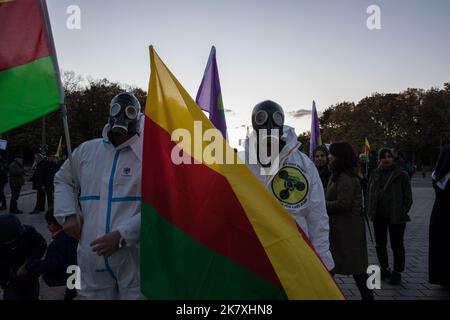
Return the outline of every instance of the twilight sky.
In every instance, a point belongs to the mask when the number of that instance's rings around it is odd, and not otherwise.
[[[339,0],[270,0],[129,0],[47,0],[60,66],[62,70],[72,70],[81,75],[107,79],[148,89],[149,71],[148,45],[153,44],[159,55],[194,99],[205,68],[211,46],[215,44],[224,105],[229,111],[226,115],[231,145],[237,147],[238,139],[245,137],[245,125],[251,125],[250,117],[253,106],[262,100],[271,99],[283,106],[286,114],[301,109],[310,110],[313,98],[319,111],[341,101],[356,101],[375,92],[385,93],[402,91],[409,87],[429,88],[433,86],[441,87],[444,82],[450,81],[450,1],[446,0]],[[369,14],[365,11],[373,3],[381,8],[381,30],[369,30],[366,25]],[[81,29],[70,30],[65,24],[70,15],[66,11],[70,5],[78,5],[81,11]],[[297,133],[309,130],[310,116],[297,118],[287,115],[286,123],[296,128]]]

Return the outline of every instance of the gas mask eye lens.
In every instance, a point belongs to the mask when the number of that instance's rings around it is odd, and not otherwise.
[[[261,110],[257,112],[255,116],[255,121],[256,125],[261,126],[267,122],[268,116],[267,112],[263,110]]]
[[[272,115],[272,117],[274,122],[277,126],[281,127],[283,124],[283,116],[281,112],[277,111]]]
[[[110,116],[114,117],[118,115],[121,109],[121,108],[120,104],[116,103],[112,105],[110,109]]]
[[[125,115],[126,115],[128,119],[133,120],[137,118],[137,110],[134,106],[130,105],[126,107],[125,111]]]

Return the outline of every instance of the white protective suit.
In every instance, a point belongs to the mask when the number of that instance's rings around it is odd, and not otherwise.
[[[277,199],[292,215],[310,240],[316,251],[328,270],[334,269],[334,262],[329,247],[329,220],[327,215],[325,198],[323,189],[319,174],[313,162],[303,153],[299,149],[301,143],[297,141],[297,137],[293,128],[288,126],[284,125],[283,134],[281,138],[286,143],[279,155],[279,170],[275,170],[273,174],[269,175],[261,174],[261,165],[249,160],[250,141],[256,142],[256,131],[253,131],[249,139],[246,140],[244,161],[252,172],[259,180]],[[252,146],[256,150],[256,145]]]
[[[114,146],[108,139],[109,123],[103,129],[103,139],[93,139],[82,144],[72,152],[76,173],[80,186],[79,201],[81,206],[83,225],[77,253],[78,263],[81,270],[81,289],[77,291],[79,299],[141,299],[139,275],[139,244],[141,200],[141,179],[142,135],[136,135],[118,147]],[[66,161],[56,175],[54,181],[55,187],[54,210],[56,218],[62,223],[65,216],[71,215],[76,212],[74,203],[72,175],[69,161]],[[99,256],[92,249],[90,243],[103,235],[118,230],[127,244],[108,258]]]

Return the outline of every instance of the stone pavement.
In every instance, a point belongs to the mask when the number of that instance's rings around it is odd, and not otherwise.
[[[403,280],[401,284],[397,286],[393,286],[386,282],[382,281],[381,290],[375,290],[375,299],[380,300],[384,299],[391,300],[436,300],[441,299],[450,300],[450,291],[439,286],[428,284],[428,232],[429,220],[434,200],[434,194],[429,177],[423,179],[422,177],[412,178],[413,196],[413,204],[410,215],[412,221],[407,224],[405,236],[406,258],[406,269],[403,275]],[[52,239],[44,221],[44,213],[30,215],[27,213],[33,210],[36,199],[36,192],[31,190],[31,186],[27,183],[19,199],[19,208],[26,213],[18,216],[23,223],[33,225],[46,239],[48,243]],[[359,292],[351,276],[336,276],[336,281],[348,299],[353,300],[360,299]],[[48,299],[54,299],[61,295],[61,289],[48,288],[41,280],[41,298]],[[369,264],[378,264],[374,247],[370,241],[368,235]],[[390,262],[392,263],[392,254],[389,253]],[[9,205],[9,196],[7,196],[8,203]]]
[[[412,178],[413,204],[410,213],[411,221],[406,225],[405,240],[406,262],[405,272],[402,275],[402,282],[399,286],[394,286],[385,281],[382,281],[380,290],[375,290],[375,299],[380,300],[450,300],[450,291],[440,286],[428,284],[428,236],[429,220],[435,197],[430,178],[423,179],[422,177]],[[359,291],[351,276],[337,276],[336,280],[339,285],[349,300],[360,299]],[[375,248],[367,234],[368,240],[369,264],[378,265]],[[390,245],[388,243],[389,259],[392,270],[393,260]]]

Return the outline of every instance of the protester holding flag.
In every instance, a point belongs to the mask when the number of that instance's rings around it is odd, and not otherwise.
[[[79,240],[78,261],[81,272],[81,288],[78,292],[79,299],[137,299],[141,297],[139,283],[139,254],[141,182],[141,164],[142,144],[140,112],[141,108],[138,100],[132,93],[124,92],[115,96],[110,102],[109,123],[104,126],[103,139],[95,139],[84,143],[74,150],[73,157],[76,177],[72,176],[69,160],[65,162],[55,177],[55,217],[60,220],[66,233]],[[73,181],[75,177],[80,187],[81,219],[81,227],[77,222],[75,214],[77,210],[73,201]]]
[[[330,218],[330,248],[336,266],[334,272],[338,274],[348,275],[352,275],[357,285],[363,300],[374,300],[373,292],[367,288],[366,282],[368,278],[367,272],[368,262],[368,257],[365,230],[364,220],[361,214],[361,209],[362,203],[357,160],[356,156],[351,146],[347,142],[331,143],[330,150],[330,164],[331,176],[326,195],[327,202],[326,202],[328,214]]]
[[[311,160],[298,149],[301,144],[297,139],[294,129],[284,124],[284,113],[281,107],[275,102],[268,100],[260,103],[255,106],[252,113],[252,124],[254,130],[246,145],[245,161],[251,171],[258,179],[292,215],[306,234],[328,270],[333,270],[334,264],[329,248],[329,228],[328,217],[326,212],[324,192],[318,171]],[[279,150],[273,150],[278,153],[279,160],[267,164],[259,157],[260,151],[266,148],[270,149],[271,145],[276,143],[278,140]],[[274,129],[278,131],[278,136],[273,136],[270,131]],[[263,173],[264,167],[271,169]],[[265,135],[264,130],[268,131]]]
[[[311,246],[308,239],[289,214],[264,187],[238,158],[235,151],[228,145],[222,135],[212,124],[150,46],[151,72],[145,116],[142,181],[141,272],[141,290],[147,298],[168,299],[343,299],[342,294]],[[187,137],[178,143],[171,138],[172,132],[179,129],[190,136],[207,132],[214,133],[219,144],[214,155],[205,155],[197,151],[208,147],[209,143],[203,139],[192,149]],[[219,153],[230,156],[231,160],[225,162],[219,157]],[[183,161],[174,163],[174,155],[183,155]]]

